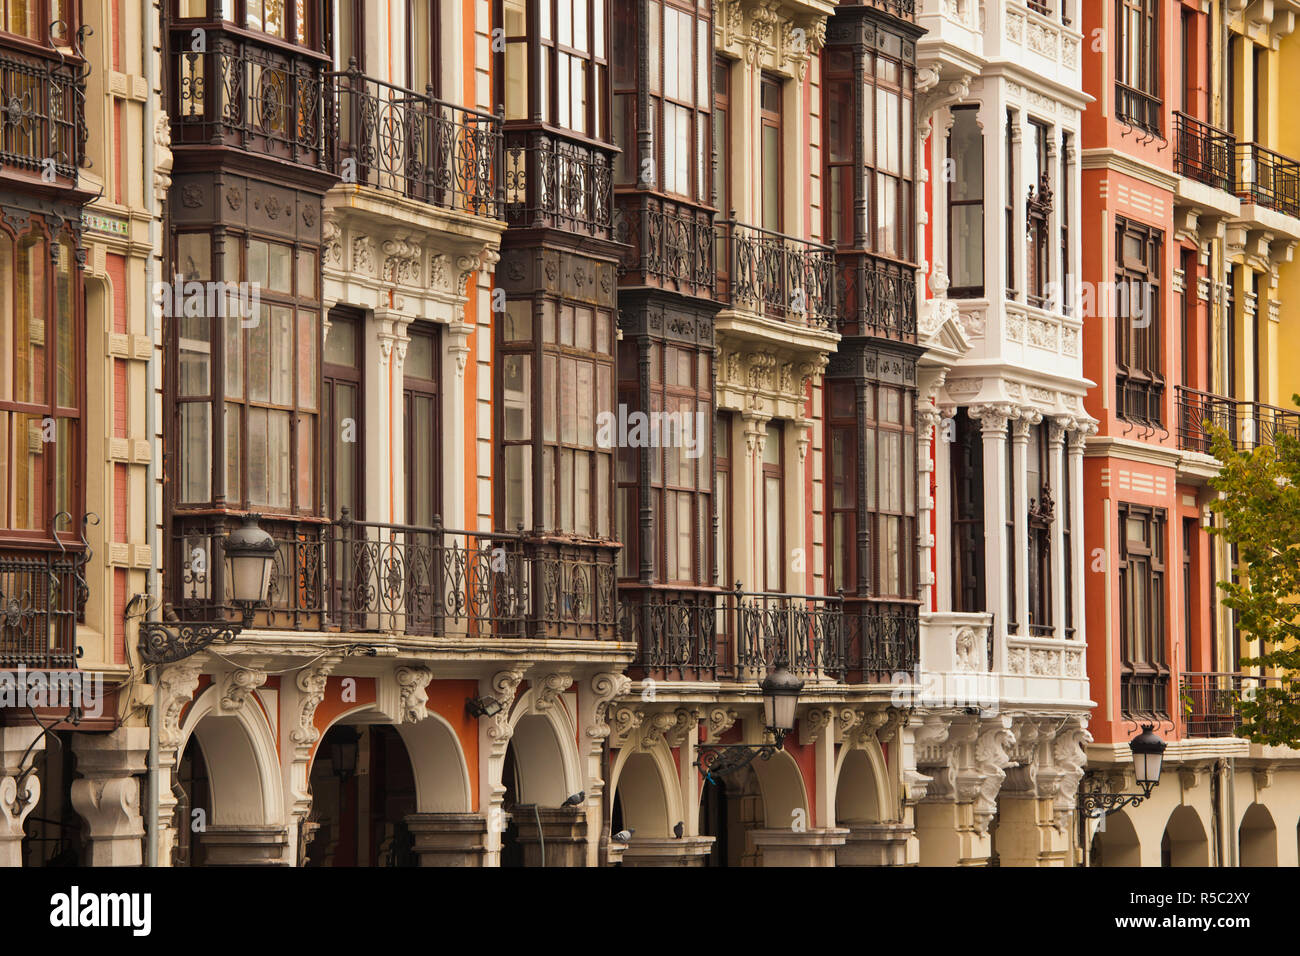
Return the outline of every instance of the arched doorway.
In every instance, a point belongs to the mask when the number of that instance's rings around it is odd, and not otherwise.
[[[1161,865],[1167,867],[1203,867],[1209,865],[1209,845],[1204,826],[1195,810],[1188,806],[1180,806],[1171,814],[1163,835],[1161,847]]]
[[[881,821],[880,804],[876,774],[868,754],[859,748],[848,752],[841,767],[836,787],[836,822],[851,827],[855,824],[873,824]]]
[[[1104,829],[1098,829],[1093,838],[1089,853],[1089,865],[1095,867],[1134,867],[1141,866],[1141,850],[1139,838],[1135,826],[1126,811],[1118,811],[1105,817]]]
[[[1276,867],[1278,863],[1278,847],[1277,830],[1272,816],[1265,806],[1253,802],[1244,814],[1239,830],[1239,866],[1244,867]]]
[[[610,832],[615,832],[628,827],[635,831],[633,839],[666,839],[670,834],[669,801],[658,766],[651,755],[644,753],[634,753],[627,758],[619,773],[614,791],[614,805]]]
[[[356,725],[341,723],[331,727],[320,742],[311,768],[312,809],[307,822],[315,831],[307,847],[306,867],[395,866],[415,866],[416,862],[406,818],[417,810],[416,782],[411,759],[400,732],[386,724]]]
[[[544,715],[526,714],[516,722],[506,751],[502,772],[503,797],[502,807],[508,818],[502,837],[500,866],[546,865],[553,866],[579,865],[580,844],[585,842],[585,817],[576,770],[551,719]]]
[[[756,849],[749,844],[748,833],[763,826],[764,812],[762,793],[753,770],[748,767],[725,776],[706,779],[702,784],[700,810],[700,834],[715,838],[705,861],[705,866],[722,867],[757,866],[759,861]]]

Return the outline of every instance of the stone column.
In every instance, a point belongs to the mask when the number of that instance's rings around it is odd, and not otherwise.
[[[749,838],[760,854],[760,865],[766,867],[835,867],[837,849],[845,844],[850,831],[845,828],[827,828],[811,829],[800,832],[788,829],[757,829],[750,831]]]
[[[414,849],[422,867],[479,867],[483,865],[486,849],[487,819],[476,813],[417,813],[406,816],[405,821],[413,837]]]
[[[73,741],[77,769],[82,776],[71,783],[71,803],[89,826],[91,866],[140,866],[142,862],[142,841],[145,833],[140,805],[141,774],[146,770],[150,730],[144,726],[124,727],[109,734],[74,734]]]
[[[584,808],[566,807],[538,807],[522,804],[515,806],[509,815],[517,827],[526,867],[539,867],[543,864],[547,867],[582,867],[586,865],[587,849],[587,824]]]
[[[1006,482],[1008,478],[1006,464],[1006,423],[1019,415],[1010,403],[972,405],[968,410],[971,417],[981,422],[983,459],[986,610],[993,614],[995,624],[993,669],[998,672],[1005,667],[1005,640],[997,640],[997,631],[1006,635],[1008,626],[1008,605],[1005,567],[1008,553],[1006,527]]]
[[[31,814],[40,798],[41,783],[34,770],[24,775],[23,770],[33,766],[40,750],[45,749],[45,738],[39,727],[32,725],[0,726],[0,867],[18,867],[22,865],[22,843],[25,819]]]
[[[935,536],[931,533],[930,524],[931,513],[936,508],[936,500],[931,495],[931,477],[938,463],[938,455],[931,457],[931,448],[936,448],[934,440],[940,433],[944,416],[931,404],[923,404],[918,413],[917,456],[917,533],[919,548],[917,579],[920,585],[921,611],[929,611],[932,607],[941,606],[935,603],[937,576],[931,568],[931,555],[936,545]],[[943,487],[946,482],[938,481],[936,486]],[[935,568],[943,566],[942,562],[936,561]]]
[[[1041,421],[1041,414],[1033,409],[1021,408],[1017,419],[1013,424],[1012,474],[1009,478],[1013,484],[1014,555],[1015,569],[1015,610],[1016,632],[1023,636],[1029,636],[1029,592],[1028,583],[1029,571],[1028,554],[1029,550],[1028,521],[1029,497],[1038,497],[1039,489],[1028,489],[1027,484],[1027,448],[1030,436],[1030,428]]]
[[[1062,493],[1067,476],[1063,472],[1063,450],[1066,425],[1058,417],[1047,422],[1049,461],[1047,471],[1047,480],[1051,493],[1055,497],[1056,511],[1049,533],[1051,565],[1051,610],[1054,635],[1064,639],[1066,623],[1065,588],[1064,524],[1069,518],[1061,509]]]
[[[1068,435],[1068,480],[1070,484],[1071,562],[1072,571],[1071,602],[1073,606],[1074,640],[1086,641],[1086,624],[1083,604],[1085,575],[1089,568],[1087,554],[1084,546],[1085,538],[1083,507],[1084,488],[1083,475],[1083,459],[1087,438],[1097,432],[1097,424],[1091,420],[1075,423],[1075,427]]]

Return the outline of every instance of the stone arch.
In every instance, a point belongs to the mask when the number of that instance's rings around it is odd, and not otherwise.
[[[1183,805],[1175,809],[1168,820],[1162,840],[1162,864],[1174,867],[1203,867],[1209,865],[1209,844],[1205,828],[1196,810],[1189,806]]]
[[[512,733],[507,750],[513,754],[516,767],[516,802],[536,804],[543,807],[558,807],[568,797],[582,789],[582,779],[576,745],[576,728],[561,700],[553,701],[539,713],[533,706],[534,692],[531,688],[518,699],[511,717]],[[500,785],[500,775],[505,767],[499,767],[495,784]]]
[[[765,824],[767,828],[788,830],[791,826],[795,810],[803,810],[805,826],[812,828],[812,823],[807,792],[799,765],[788,752],[781,750],[769,760],[756,759],[752,764],[763,800]]]
[[[223,713],[218,704],[220,693],[218,683],[210,684],[191,707],[182,726],[178,754],[182,754],[192,737],[198,743],[208,770],[212,805],[210,823],[214,825],[283,825],[284,809],[281,797],[279,757],[274,734],[256,695],[250,695],[236,711]]]
[[[1090,853],[1092,866],[1109,867],[1136,867],[1142,865],[1140,839],[1131,818],[1126,811],[1118,811],[1108,816],[1105,821],[1105,829],[1096,831]]]
[[[623,825],[635,829],[637,839],[668,838],[677,822],[684,820],[679,789],[676,783],[675,764],[666,744],[661,742],[648,752],[625,748],[621,749],[611,774],[611,787],[614,798],[621,801]]]
[[[473,801],[470,773],[465,755],[454,729],[441,715],[430,712],[429,716],[414,724],[398,724],[396,728],[405,745],[413,766],[419,812],[450,813],[472,813]]]
[[[1244,867],[1276,867],[1278,863],[1278,837],[1276,824],[1269,810],[1259,803],[1252,803],[1246,810],[1239,828],[1239,866]]]
[[[843,748],[838,761],[835,788],[835,816],[837,824],[856,823],[877,823],[882,821],[884,808],[890,805],[887,775],[882,755],[876,745],[866,748]]]

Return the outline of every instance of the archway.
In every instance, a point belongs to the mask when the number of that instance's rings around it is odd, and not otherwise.
[[[1163,835],[1161,847],[1162,867],[1203,867],[1209,865],[1209,845],[1205,829],[1196,811],[1188,806],[1180,806],[1171,814]]]
[[[1141,852],[1140,841],[1135,827],[1127,812],[1119,811],[1105,817],[1105,830],[1098,829],[1093,838],[1089,853],[1089,865],[1096,867],[1134,867],[1141,866]]]
[[[359,725],[340,723],[331,727],[319,742],[309,777],[313,806],[307,822],[314,830],[304,865],[312,867],[387,866],[414,866],[416,862],[406,818],[417,810],[417,777],[402,734],[387,724]]]
[[[508,816],[501,844],[500,866],[549,865],[576,865],[578,847],[585,835],[582,800],[577,799],[581,786],[571,748],[564,745],[557,713],[550,711],[543,715],[524,713],[515,723],[502,768],[502,808]]]
[[[611,824],[611,833],[626,828],[634,829],[634,839],[666,839],[677,820],[671,819],[669,794],[665,786],[662,771],[653,755],[636,751],[626,757],[617,773],[613,786],[614,802]]]
[[[713,837],[714,841],[705,860],[705,866],[720,867],[757,866],[759,861],[758,851],[749,844],[748,832],[764,825],[765,812],[762,792],[755,774],[749,767],[731,774],[704,780],[701,791],[699,832],[703,835]]]
[[[877,773],[867,752],[860,749],[851,749],[845,756],[837,779],[835,810],[837,823],[841,825],[872,824],[881,821],[881,796],[879,790]]]
[[[1265,806],[1253,802],[1244,814],[1239,830],[1239,866],[1244,867],[1276,867],[1278,863],[1278,843],[1276,826],[1272,816]]]

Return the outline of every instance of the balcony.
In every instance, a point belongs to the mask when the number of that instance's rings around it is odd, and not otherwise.
[[[793,673],[809,678],[824,676],[843,681],[846,675],[846,650],[842,598],[838,597],[761,592],[743,592],[738,588],[729,595],[727,610],[729,619],[734,622],[738,667],[757,669],[764,672],[778,660],[784,659]]]
[[[1154,137],[1163,137],[1163,128],[1161,117],[1163,106],[1162,101],[1156,97],[1116,81],[1116,115],[1119,120]]]
[[[637,644],[638,652],[635,664],[642,676],[659,680],[710,681],[733,677],[735,673],[727,627],[719,627],[719,615],[726,613],[726,594],[713,589],[687,588],[669,589],[619,586],[619,640]]]
[[[613,159],[616,151],[611,147],[565,135],[542,127],[521,127],[513,124],[505,133],[504,175],[506,220],[512,228],[551,228],[607,240],[613,239]]]
[[[345,512],[337,523],[264,519],[260,523],[278,544],[267,608],[257,614],[257,626],[280,629],[488,639],[527,638],[616,639],[617,626],[612,555],[603,551],[526,540],[520,534],[471,532],[444,528],[355,521]],[[174,541],[179,577],[173,584],[172,601],[181,620],[238,619],[225,578],[223,541],[234,520],[231,516],[177,517]]]
[[[1289,410],[1257,402],[1233,399],[1179,386],[1177,390],[1179,448],[1208,455],[1212,454],[1212,427],[1225,431],[1236,451],[1247,452],[1266,444],[1273,444],[1278,435],[1284,434],[1300,440],[1300,410]]]
[[[842,307],[839,330],[842,335],[884,337],[914,341],[917,329],[916,272],[914,267],[859,251],[841,251],[836,253],[836,296]]]
[[[1236,148],[1236,192],[1243,202],[1253,203],[1293,217],[1300,217],[1300,163],[1253,143],[1239,143]]]
[[[334,166],[344,180],[399,195],[453,211],[496,219],[504,218],[501,117],[444,102],[428,94],[421,94],[364,76],[353,63],[348,71],[330,74],[331,127],[336,148]]]
[[[916,12],[915,8],[916,4],[915,0],[863,0],[865,6],[891,15],[897,18],[910,22],[914,22]]]
[[[1291,689],[1291,678],[1253,676],[1240,673],[1218,672],[1187,672],[1182,675],[1180,690],[1181,707],[1186,725],[1186,736],[1200,738],[1233,737],[1243,723],[1236,703],[1243,698],[1249,699],[1258,688]]]
[[[79,59],[67,58],[53,49],[19,50],[7,47],[0,50],[0,177],[32,185],[48,184],[64,190],[75,186],[85,155],[86,136],[84,84],[81,79],[83,63]],[[52,170],[55,179],[50,182],[47,170]]]
[[[622,262],[622,284],[629,286],[648,286],[702,298],[712,298],[716,285],[715,250],[715,233],[712,213],[702,208],[678,202],[650,193],[637,192],[618,194],[613,233],[617,241],[627,246]]]
[[[1181,112],[1176,112],[1174,116],[1175,124],[1175,170],[1180,175],[1231,194],[1235,188],[1235,174],[1234,159],[1236,145],[1231,135]]]
[[[170,34],[170,106],[173,148],[229,148],[330,172],[334,172],[326,130],[326,105],[329,99],[329,57],[225,24],[187,21],[184,27],[174,27]],[[192,31],[199,28],[207,38],[206,52],[192,51]]]
[[[746,310],[779,321],[829,331],[835,328],[835,300],[832,282],[835,256],[831,247],[740,223],[733,219],[720,224],[718,230],[718,295],[734,308]]]
[[[0,668],[66,669],[75,667],[78,656],[76,638],[77,622],[83,618],[88,591],[83,569],[90,555],[85,550],[67,551],[52,545],[41,549],[0,548]]]
[[[845,600],[844,612],[845,650],[848,683],[889,683],[897,673],[913,674],[919,662],[919,623],[917,606],[913,604],[894,604],[851,598]]]

